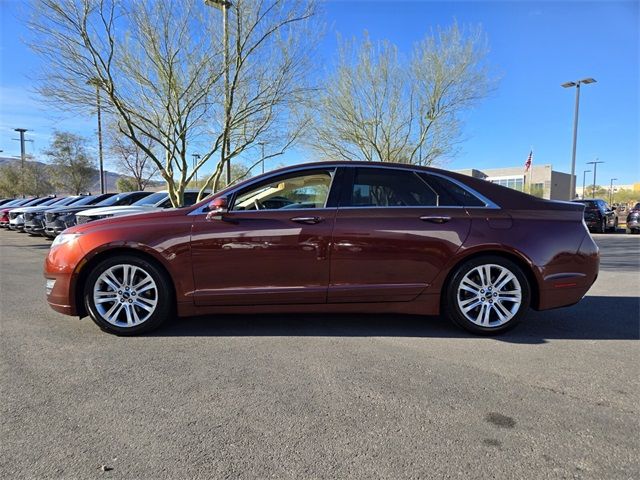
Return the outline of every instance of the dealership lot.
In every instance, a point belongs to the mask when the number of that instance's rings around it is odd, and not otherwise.
[[[2,396],[0,403],[0,478],[267,478],[488,478],[638,478],[639,396],[640,235],[594,235],[602,254],[601,274],[586,298],[573,308],[530,313],[524,323],[513,331],[496,338],[475,338],[439,318],[350,315],[229,316],[175,320],[151,335],[124,339],[104,334],[88,319],[80,321],[51,312],[45,303],[42,264],[50,243],[18,233],[1,231],[0,285]]]

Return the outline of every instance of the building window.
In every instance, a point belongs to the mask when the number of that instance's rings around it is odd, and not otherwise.
[[[516,190],[521,191],[523,190],[524,180],[524,176],[518,176],[514,177],[493,177],[495,178],[488,177],[487,180],[493,183],[509,188]]]

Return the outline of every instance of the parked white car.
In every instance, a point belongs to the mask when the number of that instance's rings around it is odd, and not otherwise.
[[[95,220],[112,217],[152,212],[161,210],[172,207],[168,192],[166,191],[160,191],[147,196],[128,206],[118,206],[99,208],[84,210],[76,214],[77,224],[87,223]],[[186,190],[184,194],[184,206],[188,206],[192,205],[196,202],[199,190]]]

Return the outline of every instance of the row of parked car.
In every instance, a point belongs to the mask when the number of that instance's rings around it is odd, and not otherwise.
[[[585,204],[584,217],[585,223],[591,232],[599,233],[614,232],[618,229],[618,222],[619,212],[619,206],[610,206],[605,200],[599,199],[574,200],[574,202]],[[640,203],[637,203],[628,213],[626,219],[626,230],[630,233],[637,233],[640,229]]]
[[[63,197],[43,197],[12,199],[0,199],[0,227],[23,232],[36,236],[40,235],[53,239],[68,227],[104,218],[156,211],[172,207],[168,192],[164,191],[156,192],[135,191],[120,193],[109,193],[93,195],[78,195]],[[184,206],[191,206],[196,202],[198,195],[198,190],[187,190],[184,195]]]

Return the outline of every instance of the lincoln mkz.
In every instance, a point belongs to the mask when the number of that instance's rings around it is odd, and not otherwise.
[[[55,311],[74,316],[90,316],[102,330],[121,335],[131,335],[155,329],[169,317],[239,313],[397,313],[445,316],[473,333],[484,334],[503,332],[520,321],[529,309],[544,310],[571,305],[581,300],[597,277],[600,254],[583,221],[584,204],[548,201],[478,179],[438,169],[378,163],[334,162],[293,166],[258,176],[226,189],[190,207],[100,220],[69,228],[56,238],[47,256],[44,269],[48,302]]]

